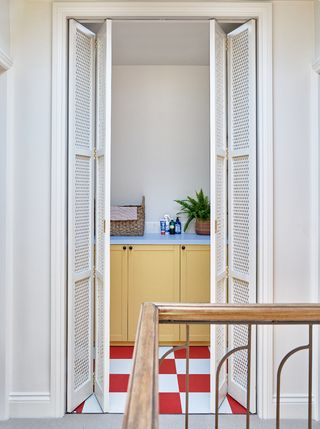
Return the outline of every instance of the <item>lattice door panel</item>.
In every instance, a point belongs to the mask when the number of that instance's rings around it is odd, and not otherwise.
[[[229,303],[256,303],[256,297],[256,62],[255,21],[251,20],[228,35],[228,142],[229,148],[228,171],[228,234],[229,246],[228,250],[229,276]],[[247,351],[241,351],[231,357],[230,361],[228,379],[228,392],[244,406],[246,406],[247,386]],[[247,335],[248,331],[246,326],[229,326],[229,350],[247,344]],[[251,411],[255,412],[255,342],[253,340],[251,402]]]
[[[94,95],[95,81],[95,35],[76,21],[70,19],[69,32],[69,105],[68,158],[69,173],[68,188],[68,382],[67,409],[69,413],[93,392],[93,294],[94,282],[93,278],[94,254],[94,161],[93,155],[95,134],[94,123],[95,99]]]
[[[110,193],[108,184],[110,180],[110,146],[111,122],[111,21],[107,20],[101,26],[97,34],[97,58],[96,63],[97,67],[96,120],[96,142],[97,146],[96,157],[96,225],[96,292],[95,297],[96,312],[95,335],[96,357],[95,385],[94,390],[103,412],[108,412],[109,372],[109,298],[110,294],[109,247],[109,225],[107,221],[109,217]]]
[[[227,134],[226,118],[227,116],[226,83],[226,35],[217,22],[213,19],[210,23],[210,103],[211,114],[210,118],[211,132],[211,175],[212,179],[211,190],[211,199],[215,212],[214,219],[216,232],[213,236],[213,244],[211,247],[212,259],[211,301],[215,303],[227,303],[227,297],[227,182],[227,154],[226,150],[227,144],[226,138]],[[214,355],[211,362],[212,371],[211,380],[212,392],[215,392],[215,377],[216,369],[221,359],[227,351],[227,330],[225,326],[212,326],[211,331],[211,342],[213,345]],[[221,370],[218,389],[219,403],[223,401],[227,392],[227,377],[226,366],[224,365]],[[213,397],[212,403],[214,406],[215,400]]]

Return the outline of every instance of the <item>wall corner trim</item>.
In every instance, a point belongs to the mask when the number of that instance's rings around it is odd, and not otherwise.
[[[0,48],[0,71],[6,71],[10,68],[12,67],[13,63],[12,58]]]

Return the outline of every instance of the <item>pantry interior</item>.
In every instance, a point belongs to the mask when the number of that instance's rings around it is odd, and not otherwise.
[[[147,301],[168,302],[210,302],[210,236],[198,240],[199,244],[193,244],[194,234],[188,234],[190,240],[184,239],[184,246],[174,243],[171,237],[159,237],[160,227],[159,220],[167,213],[175,219],[180,206],[174,200],[185,198],[201,189],[208,195],[210,191],[210,166],[209,107],[210,103],[209,78],[209,21],[163,21],[118,21],[113,23],[112,112],[111,167],[111,204],[137,204],[145,195],[145,235],[143,239],[111,237],[111,315],[110,324],[111,342],[134,342],[139,312],[140,304]],[[160,342],[167,345],[175,344],[184,338],[179,326],[169,327],[160,327]],[[198,329],[198,335],[194,334],[193,341],[209,342],[209,327]],[[194,288],[181,287],[181,279],[189,280],[189,285],[194,284]],[[193,224],[187,232],[194,232]],[[187,258],[189,270],[185,264]]]
[[[248,52],[252,50],[248,34],[252,30],[253,22],[241,32],[241,28],[248,24],[197,20],[114,20],[107,28],[104,23],[81,23],[97,40],[97,54],[90,67],[97,72],[92,79],[90,93],[94,100],[89,121],[92,127],[91,145],[97,146],[91,162],[90,207],[85,207],[92,227],[88,229],[92,247],[89,256],[94,267],[87,303],[81,293],[73,308],[73,322],[69,323],[68,392],[68,411],[72,411],[78,403],[95,390],[102,409],[106,410],[108,354],[105,349],[110,338],[110,346],[125,346],[134,342],[141,303],[146,301],[165,302],[255,302],[255,254],[251,251],[255,241],[255,176],[249,168],[255,161],[251,135],[255,134],[254,117],[248,118],[256,106],[251,92],[252,74]],[[185,235],[161,236],[159,221],[165,213],[175,217],[180,208],[175,199],[183,199],[201,189],[211,198],[211,236],[196,236],[193,223]],[[108,218],[101,210],[101,201],[110,193],[109,205],[138,204],[145,195],[145,233],[142,237],[128,236],[112,236],[107,240],[101,238],[109,225],[102,231],[101,218]],[[206,326],[191,326],[190,340],[193,345],[211,345],[211,361],[213,370],[229,346],[237,346],[245,341],[246,327],[228,328],[221,325],[211,329]],[[99,58],[99,40],[107,35],[107,43],[111,46],[108,34],[112,36],[112,65],[105,67],[112,75],[110,90],[111,157],[109,161],[105,147],[99,147],[99,130],[107,126],[101,118],[100,96],[109,90],[101,86],[101,53]],[[230,359],[228,380],[226,369],[222,371],[220,393],[222,399],[230,390],[238,401],[245,403],[245,383],[246,357],[243,352]],[[162,345],[173,346],[186,341],[185,326],[160,326],[159,340]],[[227,75],[227,36],[234,35],[235,44],[233,60],[238,63],[231,72],[234,79]],[[110,189],[107,193],[100,175],[110,165]],[[227,128],[235,141],[228,164]],[[99,279],[99,265],[105,269],[109,263],[110,267],[110,282],[103,281],[103,269]],[[78,386],[74,383],[75,361],[79,368]],[[229,258],[234,260],[234,273],[229,277]],[[110,260],[104,262],[105,248],[110,245]],[[83,355],[88,345],[96,351]],[[232,239],[235,244],[230,253],[227,246]],[[87,332],[86,339],[71,339]],[[81,379],[85,367],[88,379]],[[236,254],[237,241],[243,240]],[[227,184],[231,173],[234,182]],[[231,194],[234,202],[228,205]],[[81,111],[82,116],[91,109]]]

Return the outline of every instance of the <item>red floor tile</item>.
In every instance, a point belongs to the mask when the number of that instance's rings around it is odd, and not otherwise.
[[[180,397],[180,393],[159,393],[159,410],[161,414],[181,414],[182,412]]]
[[[85,401],[81,403],[73,412],[74,413],[76,413],[81,414],[83,410],[85,403]]]
[[[129,374],[110,374],[110,392],[127,392],[128,385],[129,379]]]
[[[110,358],[113,359],[131,359],[133,356],[133,346],[113,346],[111,347],[110,348]]]
[[[190,358],[196,359],[203,358],[210,358],[210,352],[208,347],[204,346],[193,346],[191,347],[190,348]],[[177,359],[181,359],[186,358],[186,350],[179,350],[174,352],[175,358]]]
[[[159,367],[159,374],[176,374],[176,369],[175,360],[173,359],[165,359],[161,364]]]
[[[227,395],[227,397],[230,407],[232,411],[232,414],[246,414],[246,408],[245,408],[229,395]]]
[[[189,377],[189,392],[210,392],[210,375],[208,374],[190,374]],[[182,374],[177,375],[178,379],[179,391],[181,392],[185,392],[186,390],[186,375]]]

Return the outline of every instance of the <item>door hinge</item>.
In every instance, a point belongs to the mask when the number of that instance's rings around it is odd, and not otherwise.
[[[93,278],[96,279],[96,267],[94,264],[93,269]]]
[[[229,158],[229,150],[227,146],[225,150],[225,155],[227,161]]]
[[[97,151],[95,147],[93,150],[93,157],[95,161],[97,158]]]
[[[105,234],[106,232],[106,220],[104,220],[103,223],[103,230]]]
[[[229,266],[226,266],[226,277],[229,278]]]
[[[218,222],[219,221],[215,220],[215,233],[219,232],[218,231]]]

